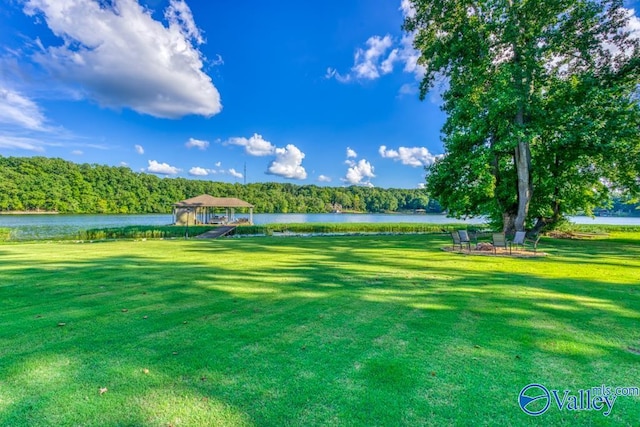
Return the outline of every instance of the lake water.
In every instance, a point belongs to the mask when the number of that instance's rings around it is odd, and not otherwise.
[[[12,238],[17,240],[42,239],[75,235],[79,231],[95,228],[102,228],[119,227],[131,225],[170,225],[173,220],[172,214],[118,215],[46,215],[31,214],[27,215],[0,215],[0,228],[12,228]],[[401,214],[254,214],[254,222],[257,226],[272,223],[382,223],[393,222],[443,224],[457,223],[466,224],[481,224],[485,221],[480,218],[465,220],[459,220],[442,215],[432,214],[411,215]],[[635,225],[640,226],[640,217],[571,217],[572,222],[579,224]],[[240,214],[236,217],[245,217]]]

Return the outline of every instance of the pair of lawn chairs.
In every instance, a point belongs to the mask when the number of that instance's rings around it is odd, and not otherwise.
[[[451,235],[453,242],[453,249],[459,247],[462,251],[464,246],[466,246],[468,251],[470,252],[471,241],[467,230],[460,230],[458,231],[451,231]]]
[[[507,239],[504,233],[494,233],[492,237],[493,239],[494,254],[497,253],[497,249],[502,247],[505,251],[508,249],[511,255],[512,250],[515,246],[516,251],[521,248],[522,250],[526,249],[526,245],[530,245],[534,252],[537,253],[537,246],[540,239],[540,235],[538,235],[534,238],[527,238],[526,233],[527,232],[521,231],[515,233],[514,237],[511,241]]]

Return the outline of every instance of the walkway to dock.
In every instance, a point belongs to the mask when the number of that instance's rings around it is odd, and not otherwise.
[[[195,237],[197,238],[204,239],[213,239],[224,236],[230,234],[234,229],[235,231],[236,226],[221,226],[206,232]]]

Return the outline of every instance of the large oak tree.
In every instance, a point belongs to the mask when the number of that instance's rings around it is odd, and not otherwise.
[[[527,225],[539,228],[556,224],[564,215],[582,211],[587,212],[608,200],[612,191],[625,191],[636,195],[640,189],[640,109],[638,105],[638,86],[640,82],[640,52],[638,41],[626,30],[630,15],[621,1],[569,0],[478,0],[412,0],[414,11],[405,21],[404,28],[415,35],[414,47],[421,52],[420,62],[426,69],[419,96],[424,98],[438,80],[446,80],[448,87],[443,95],[443,109],[448,115],[443,130],[445,156],[428,169],[427,190],[454,216],[487,215],[507,232],[524,230]]]

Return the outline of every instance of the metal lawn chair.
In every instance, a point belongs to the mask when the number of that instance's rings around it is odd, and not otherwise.
[[[525,239],[525,242],[527,242],[532,245],[534,253],[537,253],[537,246],[540,240],[541,236],[541,234],[538,234],[531,238]]]
[[[506,237],[504,233],[493,233],[492,238],[492,242],[494,250],[494,254],[498,253],[497,252],[497,248],[501,248],[505,250],[506,251],[508,246]]]
[[[524,248],[526,237],[526,232],[522,231],[517,231],[512,241],[509,242],[509,249],[511,254],[511,248],[515,246],[516,251],[520,246],[523,250]]]
[[[452,248],[455,249],[457,245],[458,246],[460,247],[460,250],[462,250],[462,244],[460,238],[460,237],[457,231],[453,231],[451,232],[452,242],[453,240]]]
[[[451,234],[452,239],[453,243],[453,249],[455,249],[457,245],[462,251],[463,249],[463,245],[467,245],[469,252],[470,250],[470,243],[468,240],[468,235],[464,236],[458,231],[452,231]]]
[[[466,245],[468,249],[469,253],[471,249],[470,250],[471,241],[468,233],[467,230],[459,230],[458,233],[460,239],[461,247],[461,251],[462,249],[462,245]]]

